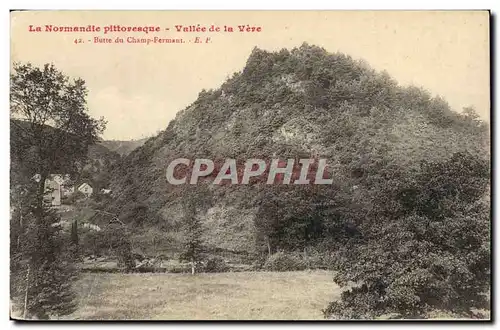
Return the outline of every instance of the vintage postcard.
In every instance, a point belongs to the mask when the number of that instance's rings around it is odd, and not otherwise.
[[[10,318],[20,320],[490,320],[491,252],[490,169],[490,12],[484,11],[18,11],[11,11],[10,118]]]

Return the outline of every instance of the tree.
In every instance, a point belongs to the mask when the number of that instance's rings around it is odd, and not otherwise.
[[[486,197],[489,174],[488,162],[466,153],[456,153],[448,160],[437,162],[422,162],[419,173],[411,175],[407,173],[407,179],[387,182],[388,188],[378,190],[377,214],[372,214],[373,219],[362,224],[363,240],[351,240],[339,255],[335,282],[340,285],[345,285],[349,282],[358,284],[343,293],[340,301],[332,302],[325,311],[326,317],[341,318],[371,318],[394,312],[404,318],[424,318],[434,310],[452,311],[458,317],[472,317],[471,308],[486,308],[490,276],[490,223],[489,202]]]
[[[185,239],[184,250],[180,258],[182,260],[189,261],[191,264],[191,271],[194,276],[197,264],[201,261],[203,250],[202,233],[202,224],[200,219],[196,215],[196,207],[195,202],[190,199],[184,202],[184,210],[185,214],[184,221],[184,231]]]
[[[256,198],[257,212],[254,221],[256,232],[257,247],[262,250],[266,250],[269,255],[280,250],[293,251],[301,251],[308,247],[318,245],[321,241],[339,242],[353,235],[345,230],[353,212],[354,204],[350,199],[350,195],[346,194],[340,186],[296,185],[284,186],[268,187]]]
[[[74,258],[73,249],[68,234],[63,232],[59,223],[61,218],[51,209],[45,206],[42,210],[42,220],[35,218],[35,212],[36,204],[29,191],[20,200],[25,205],[13,214],[11,223],[20,223],[22,231],[15,230],[11,232],[12,238],[18,237],[11,242],[11,293],[14,303],[22,307],[24,317],[35,317],[41,319],[46,319],[53,315],[65,315],[73,312],[76,307],[74,294],[70,287],[76,277],[76,271],[73,265]],[[32,195],[36,195],[36,185],[32,186]]]
[[[29,275],[26,280],[31,284],[27,287],[27,303],[25,308],[29,314],[34,315],[40,319],[46,319],[53,315],[66,315],[75,311],[76,307],[75,294],[71,288],[72,283],[76,280],[77,273],[74,265],[74,255],[68,235],[63,232],[61,227],[56,224],[60,221],[60,217],[50,208],[43,209],[43,225],[33,225],[28,228],[26,237],[31,243],[28,242],[27,251],[32,260],[28,259]]]
[[[78,258],[79,252],[79,243],[78,226],[78,222],[76,218],[71,224],[71,238],[72,248],[74,249],[74,253],[77,258]]]
[[[125,225],[118,223],[110,223],[101,233],[105,238],[106,242],[109,247],[110,251],[108,252],[114,252],[118,260],[118,267],[124,272],[130,272],[135,266],[135,262],[132,255],[132,247],[130,238],[131,234],[129,230]]]
[[[39,179],[29,204],[25,203],[25,210],[29,215],[23,223],[23,227],[20,231],[23,240],[31,244],[21,244],[15,253],[23,267],[29,270],[30,278],[34,279],[28,282],[25,306],[30,314],[47,319],[51,314],[62,315],[71,312],[71,308],[64,308],[61,304],[70,305],[69,300],[72,296],[71,289],[71,282],[74,277],[70,275],[71,262],[65,259],[66,252],[59,245],[61,232],[57,225],[60,220],[56,213],[43,204],[46,191],[45,183],[49,174],[56,172],[70,173],[76,171],[83,163],[88,151],[89,146],[96,143],[105,126],[104,119],[96,120],[89,116],[86,104],[87,89],[82,79],[70,79],[52,65],[46,64],[42,69],[29,64],[15,63],[12,70],[10,89],[11,115],[11,125],[15,127],[16,135],[11,138],[11,154],[12,164],[23,164],[24,168],[23,172],[31,177],[35,174],[39,174]]]
[[[11,123],[17,127],[19,136],[15,137],[15,148],[12,152],[12,157],[22,157],[30,153],[31,169],[41,175],[39,183],[39,194],[43,195],[45,179],[51,171],[64,169],[66,171],[72,170],[86,158],[88,147],[98,141],[98,137],[105,127],[105,122],[102,118],[98,120],[94,119],[89,116],[86,104],[87,89],[82,79],[71,80],[52,65],[46,64],[42,70],[29,64],[23,64],[15,63],[11,75],[10,97],[11,105],[11,115],[15,120]]]

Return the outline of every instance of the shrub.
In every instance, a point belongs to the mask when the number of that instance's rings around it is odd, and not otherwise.
[[[267,259],[265,257],[261,256],[262,257],[258,257],[252,262],[251,266],[252,270],[257,271],[259,271],[263,269]]]
[[[204,268],[203,267],[204,272],[211,273],[216,273],[227,272],[229,271],[229,267],[223,258],[218,256],[214,256],[216,257],[211,257],[207,259]]]
[[[295,271],[302,270],[306,269],[306,265],[302,258],[297,254],[288,253],[282,252],[277,252],[269,257],[264,264],[264,269],[270,271]]]
[[[77,190],[69,195],[70,196],[64,197],[62,199],[62,203],[67,205],[71,205],[74,204],[79,201],[82,200],[86,199],[86,196],[81,192]]]
[[[332,266],[335,264],[333,255],[329,252],[320,252],[316,250],[311,250],[303,254],[303,259],[307,269],[332,269]]]
[[[349,242],[339,253],[337,271],[334,280],[338,285],[358,284],[342,293],[341,300],[332,302],[324,312],[327,318],[374,318],[393,313],[399,314],[404,318],[425,318],[433,311],[441,310],[465,317],[476,317],[472,309],[487,309],[490,280],[490,212],[489,201],[485,199],[485,190],[489,177],[486,162],[470,155],[456,154],[445,162],[423,164],[421,173],[409,178],[408,183],[400,182],[398,186],[392,185],[394,195],[387,195],[387,191],[379,190],[379,196],[384,195],[399,203],[380,203],[378,207],[383,211],[369,223],[363,224],[363,238]]]
[[[166,271],[170,273],[191,273],[191,265],[187,263],[184,263],[180,264],[172,265],[166,268]]]

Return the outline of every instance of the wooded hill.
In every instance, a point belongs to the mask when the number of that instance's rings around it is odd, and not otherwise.
[[[141,138],[143,139],[131,140],[104,140],[99,143],[104,146],[111,151],[117,153],[121,156],[125,156],[129,154],[135,149],[141,146],[146,142],[148,138]]]
[[[364,223],[384,212],[379,208],[405,204],[399,197],[416,176],[425,180],[426,165],[451,161],[456,153],[468,161],[489,162],[489,129],[469,107],[462,113],[452,110],[445,100],[421,88],[401,86],[385,72],[376,72],[365,62],[340,53],[329,53],[321,48],[305,44],[298,48],[271,53],[255,48],[242,71],[235,74],[215,90],[203,90],[192,104],[178,113],[166,129],[121,160],[111,173],[110,187],[114,192],[114,201],[108,210],[118,213],[124,221],[134,227],[155,228],[169,234],[180,232],[184,215],[183,199],[195,199],[197,215],[202,218],[206,244],[214,248],[260,254],[280,250],[300,250],[306,247],[333,244],[343,237],[362,235]],[[206,184],[173,186],[166,183],[165,172],[168,164],[175,158],[241,159],[256,158],[308,158],[313,155],[327,159],[335,182],[330,186],[244,185],[216,185]]]

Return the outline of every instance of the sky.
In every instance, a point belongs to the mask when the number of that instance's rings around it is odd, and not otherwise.
[[[366,61],[376,70],[385,70],[402,85],[422,86],[435,95],[442,95],[457,112],[467,106],[474,106],[482,119],[490,121],[489,13],[485,11],[388,12],[384,11],[133,11],[27,11],[11,13],[11,62],[29,62],[41,66],[46,63],[52,63],[67,75],[84,79],[89,90],[88,103],[90,114],[95,117],[104,117],[108,123],[103,139],[128,140],[151,136],[166,128],[177,112],[194,102],[202,89],[217,88],[235,72],[242,71],[254,46],[271,51],[300,46],[303,42],[323,47],[330,52],[342,52]],[[161,31],[156,33],[132,32],[65,32],[29,32],[29,26],[40,26],[44,31],[45,25],[64,26],[86,26],[90,24],[103,28],[110,25],[133,26],[159,26]],[[202,26],[233,26],[235,32],[176,32],[176,25],[189,26],[198,24]],[[185,44],[152,44],[126,43],[126,37],[155,38],[184,38]],[[94,37],[124,39],[124,43],[93,43]],[[262,28],[260,32],[239,32],[237,25],[248,25]],[[194,43],[196,37],[203,41],[210,36],[210,42]],[[73,43],[80,38],[84,43]]]

